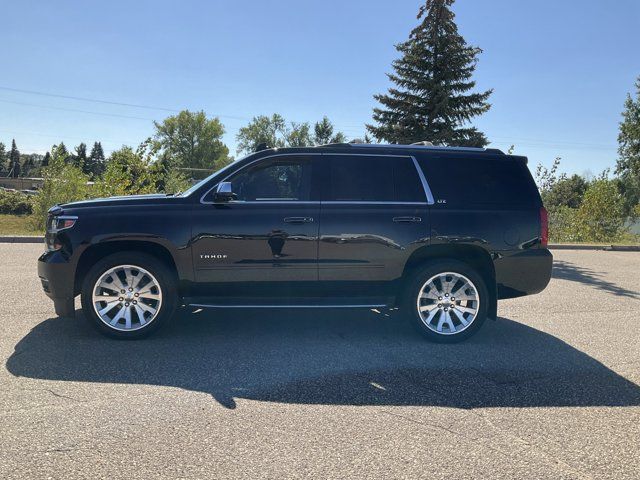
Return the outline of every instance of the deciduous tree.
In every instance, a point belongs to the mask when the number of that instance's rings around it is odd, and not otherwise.
[[[194,112],[185,109],[176,115],[168,117],[162,122],[154,122],[156,132],[152,139],[152,149],[155,155],[169,166],[174,167],[215,170],[229,163],[229,150],[222,140],[225,130],[223,125],[218,118],[207,118],[204,111]]]
[[[622,114],[623,120],[620,122],[618,140],[619,145],[618,150],[619,157],[617,163],[616,173],[625,176],[631,176],[640,177],[640,76],[635,84],[636,90],[635,98],[628,94],[624,106],[624,110]]]

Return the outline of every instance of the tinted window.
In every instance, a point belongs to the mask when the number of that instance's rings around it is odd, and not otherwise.
[[[325,199],[331,201],[410,201],[425,202],[425,195],[420,180],[411,159],[406,157],[360,156],[350,155],[343,156],[331,156],[329,160],[329,192],[325,195]]]
[[[238,200],[249,201],[268,201],[272,200],[283,201],[302,201],[309,200],[311,188],[311,161],[307,159],[280,159],[276,160],[260,162],[256,165],[243,170],[231,178],[232,188]]]
[[[538,196],[535,184],[525,163],[517,160],[507,159],[503,160],[477,157],[459,158],[444,157],[440,158],[423,158],[418,161],[423,170],[436,201],[445,199],[447,204],[477,204],[530,205],[537,202]]]
[[[395,200],[402,202],[426,202],[426,195],[419,176],[416,170],[413,160],[404,156],[403,158],[395,158],[393,162],[394,168],[393,172],[394,176],[394,180]]]

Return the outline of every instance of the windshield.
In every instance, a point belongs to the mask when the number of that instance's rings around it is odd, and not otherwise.
[[[232,162],[220,169],[216,171],[204,179],[198,182],[185,191],[180,194],[181,197],[185,197],[190,195],[197,190],[202,186],[207,183],[214,177],[224,172],[234,166],[238,160]]]

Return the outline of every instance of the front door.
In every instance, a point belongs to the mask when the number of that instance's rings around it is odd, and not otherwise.
[[[249,165],[225,180],[230,182],[237,199],[224,203],[215,203],[213,197],[205,196],[193,214],[193,234],[192,251],[196,282],[200,285],[200,294],[208,294],[206,285],[225,284],[244,282],[257,283],[317,281],[317,248],[320,206],[319,199],[314,198],[314,156],[273,156]]]

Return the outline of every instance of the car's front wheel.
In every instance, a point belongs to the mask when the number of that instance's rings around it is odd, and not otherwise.
[[[488,291],[484,280],[480,274],[465,263],[453,260],[442,260],[430,264],[415,272],[410,282],[405,301],[405,306],[415,327],[429,340],[442,343],[453,343],[467,339],[479,330],[487,316],[489,301]]]
[[[81,297],[84,316],[103,333],[116,338],[138,338],[148,335],[167,322],[174,313],[177,301],[176,282],[174,277],[165,265],[155,257],[137,252],[122,252],[107,256],[97,262],[89,271],[83,281]]]

